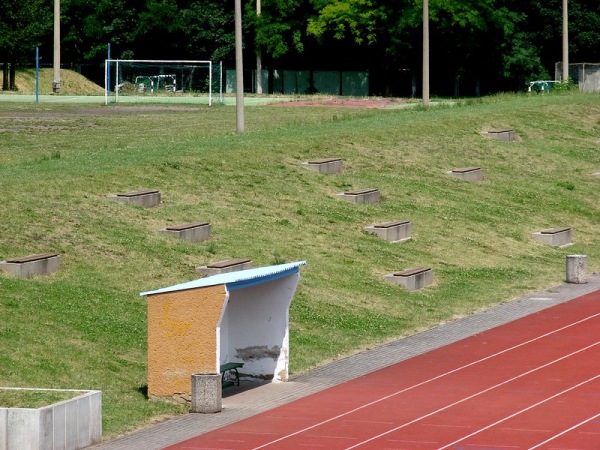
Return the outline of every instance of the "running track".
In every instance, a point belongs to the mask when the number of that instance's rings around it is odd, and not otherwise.
[[[510,449],[534,449],[589,450],[600,449],[600,290],[578,298],[358,378],[269,411],[169,447],[168,450],[217,449],[378,449],[453,449],[457,450]]]

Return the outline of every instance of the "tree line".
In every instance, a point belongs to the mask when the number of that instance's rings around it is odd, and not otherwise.
[[[297,70],[360,70],[369,72],[372,94],[405,96],[420,78],[422,59],[422,0],[260,0],[260,14],[257,14],[257,0],[242,0],[244,7],[243,19],[245,68],[252,68],[260,51],[263,68]],[[435,95],[456,95],[469,96],[501,91],[523,89],[527,81],[535,79],[554,79],[554,64],[562,59],[562,0],[429,0],[431,92]],[[226,67],[233,68],[235,53],[234,24],[234,2],[229,0],[61,0],[61,60],[63,68],[94,68],[99,72],[107,55],[107,47],[110,42],[112,59],[190,59],[222,61]],[[33,64],[36,46],[40,48],[42,65],[51,65],[52,60],[54,0],[4,0],[0,13],[0,62],[3,66],[3,89],[14,89],[14,67]],[[600,2],[596,0],[569,0],[569,62],[600,62]]]

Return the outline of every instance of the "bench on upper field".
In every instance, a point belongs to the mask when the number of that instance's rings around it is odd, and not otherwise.
[[[243,367],[244,363],[234,362],[230,362],[224,364],[220,366],[220,371],[222,374],[222,386],[223,388],[235,385],[236,384],[239,386],[240,383],[238,370],[236,369]]]

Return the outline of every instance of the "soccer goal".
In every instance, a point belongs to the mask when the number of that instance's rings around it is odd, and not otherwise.
[[[214,64],[210,61],[176,60],[106,60],[105,71],[105,104],[112,98],[116,102],[122,101],[133,102],[151,102],[182,103],[186,102],[201,103],[207,102],[211,107],[215,91],[219,93],[219,98],[222,98],[222,68],[220,64],[215,68]],[[114,72],[114,78],[110,77]]]

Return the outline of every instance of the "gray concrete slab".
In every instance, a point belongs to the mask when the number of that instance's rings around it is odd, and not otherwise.
[[[364,189],[336,194],[336,197],[342,199],[350,201],[357,203],[367,203],[374,204],[380,202],[381,196],[379,189],[373,188],[367,188],[369,189]]]
[[[23,278],[29,278],[38,275],[50,275],[58,270],[60,263],[60,255],[53,253],[43,253],[45,254],[32,255],[20,258],[11,259],[4,261],[0,261],[0,271],[7,272]]]
[[[568,227],[562,228],[553,228],[533,233],[532,236],[533,239],[548,245],[555,246],[563,247],[572,244],[572,229]]]
[[[285,383],[256,384],[254,388],[248,390],[248,384],[243,388],[232,388],[223,392],[223,411],[216,414],[186,414],[148,427],[119,438],[91,447],[96,450],[127,450],[138,449],[149,450],[160,449],[266,411],[355,378],[490,329],[600,289],[600,275],[593,273],[585,284],[564,284],[545,290],[533,293],[518,299],[506,302],[469,316],[446,323],[426,331],[376,347],[316,368],[308,372],[290,377],[290,381]]]
[[[311,160],[301,164],[305,167],[323,174],[333,174],[340,173],[342,170],[343,161],[338,158],[325,158],[327,159]]]
[[[365,227],[365,231],[374,234],[387,241],[396,243],[405,241],[411,239],[411,222],[407,220],[403,220],[399,221],[394,221],[386,222]]]
[[[484,178],[483,174],[483,170],[479,167],[468,167],[464,168],[454,169],[446,173],[452,175],[465,181],[480,181]]]
[[[183,224],[171,226],[159,231],[162,233],[171,236],[183,241],[190,242],[202,242],[211,239],[211,224],[207,222],[194,222],[196,223]]]

